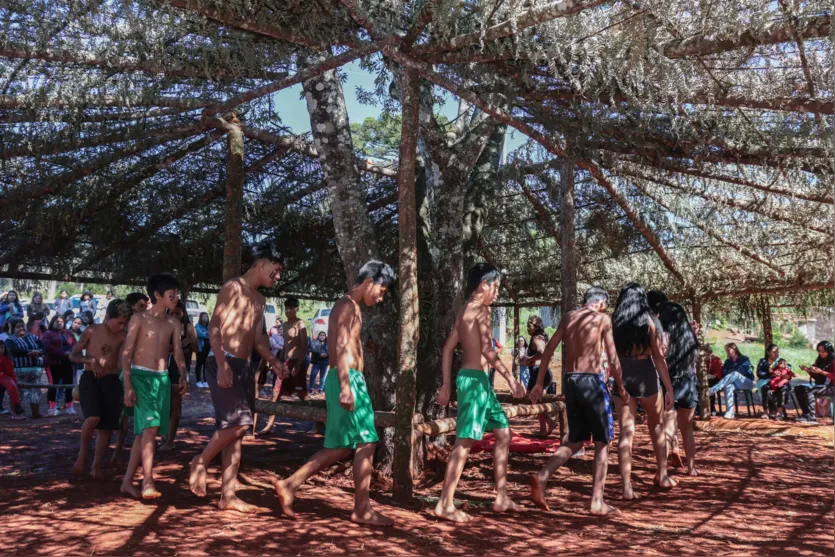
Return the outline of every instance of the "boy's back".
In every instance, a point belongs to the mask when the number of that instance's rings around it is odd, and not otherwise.
[[[488,364],[483,354],[484,350],[483,344],[485,331],[488,335],[486,342],[491,343],[489,336],[490,329],[489,324],[490,316],[488,308],[484,305],[467,302],[459,311],[455,325],[458,335],[458,339],[463,351],[463,357],[462,368],[481,370],[486,372]]]
[[[559,326],[563,329],[563,341],[566,354],[566,372],[599,372],[601,368],[602,340],[605,331],[611,329],[611,318],[606,314],[585,307],[568,313]]]
[[[131,321],[135,320],[138,327],[136,336],[133,340],[133,356],[130,364],[152,370],[166,370],[168,358],[172,342],[180,343],[179,334],[175,336],[175,332],[179,332],[180,324],[177,320],[170,316],[154,317],[149,311],[132,316]]]

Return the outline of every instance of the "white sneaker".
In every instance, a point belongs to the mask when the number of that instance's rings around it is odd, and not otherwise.
[[[734,420],[735,418],[735,413],[727,413],[725,414],[724,414],[723,418],[729,420]]]
[[[204,381],[202,384],[203,388],[207,389],[209,388],[209,384],[208,383]]]
[[[571,458],[577,458],[585,456],[585,447],[581,447],[578,451],[571,456]]]
[[[66,415],[70,415],[73,416],[77,414],[74,408],[75,407],[70,407],[66,408]]]
[[[46,413],[46,416],[49,417],[53,417],[57,416],[57,409],[55,408],[49,408]]]

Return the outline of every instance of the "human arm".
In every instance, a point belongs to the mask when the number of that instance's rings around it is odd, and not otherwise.
[[[609,364],[609,372],[615,380],[619,395],[625,406],[629,401],[629,395],[624,386],[622,370],[614,341],[611,319],[608,315],[605,315],[602,330],[603,343]]]
[[[208,327],[207,327],[203,325],[197,325],[199,326],[195,327],[198,339],[205,340],[209,340],[209,336]]]
[[[38,316],[38,312],[36,312],[33,304],[28,304],[26,307],[26,314],[28,318],[34,318]]]
[[[562,341],[564,334],[564,324],[565,320],[563,318],[560,322],[555,333],[550,339],[546,345],[541,337],[535,337],[532,341],[535,345],[538,351],[541,349],[541,357],[539,361],[538,373],[536,379],[536,383],[529,395],[531,402],[535,404],[541,399],[544,389],[544,380],[555,350]],[[529,357],[529,361],[533,359]]]
[[[89,344],[92,332],[92,328],[87,328],[82,334],[78,342],[74,345],[69,357],[70,361],[74,363],[82,364],[92,371],[97,378],[103,376],[103,369],[98,360],[90,356],[85,356],[83,353]]]
[[[525,389],[516,380],[504,365],[493,346],[493,341],[491,332],[490,313],[487,307],[481,307],[476,319],[480,340],[482,356],[485,358],[490,366],[498,371],[505,379],[510,387],[512,393],[515,398],[523,398],[525,395]]]
[[[222,333],[222,326],[233,306],[232,301],[235,296],[240,294],[240,287],[234,282],[229,282],[222,287],[218,295],[217,302],[211,318],[208,329],[209,339],[211,349],[214,354],[217,365],[217,385],[222,388],[232,388],[232,373],[224,353]]]
[[[669,375],[668,367],[665,358],[662,353],[659,344],[658,337],[655,330],[655,324],[650,321],[650,346],[653,360],[659,375],[659,377],[666,390],[665,397],[665,410],[669,411],[673,409],[674,403],[673,389]]]
[[[131,381],[131,365],[136,342],[141,328],[139,315],[134,315],[129,321],[127,334],[123,344],[121,366],[124,385],[124,402],[125,406],[130,407],[134,406],[136,397]],[[82,334],[87,334],[88,328]]]
[[[181,341],[183,332],[181,322],[173,318],[169,319],[173,325],[172,337],[173,349],[173,355],[179,370],[181,370],[179,381],[179,392],[180,396],[185,395],[188,389],[188,375],[183,347]]]
[[[198,338],[196,330],[194,326],[189,323],[186,327],[187,327],[186,333],[189,340],[188,346],[193,350],[197,350],[198,344]]]
[[[286,367],[272,352],[273,344],[272,339],[267,339],[265,334],[263,331],[259,331],[255,337],[255,351],[261,356],[263,360],[269,363],[276,374],[278,375],[279,379],[285,379],[288,375]]]
[[[772,377],[771,367],[768,362],[767,358],[763,358],[759,361],[756,374],[758,379],[768,379]]]
[[[451,386],[452,366],[454,351],[459,342],[457,323],[449,334],[445,342],[442,354],[442,386],[436,400],[437,404],[443,407],[448,405],[451,395]]]

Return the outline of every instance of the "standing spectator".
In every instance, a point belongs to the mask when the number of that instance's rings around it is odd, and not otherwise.
[[[55,300],[55,310],[58,315],[62,315],[65,319],[65,323],[67,323],[66,316],[67,312],[73,312],[72,300],[68,298],[68,293],[66,290],[62,290],[59,295],[59,298]]]
[[[88,310],[86,310],[81,312],[80,317],[81,315],[81,327],[80,329],[82,333],[89,326],[94,325],[94,313]]]
[[[27,317],[30,321],[34,319],[40,321],[45,329],[47,320],[50,310],[48,305],[43,301],[43,297],[41,293],[36,291],[33,295],[32,302],[26,306],[26,313]]]
[[[19,391],[17,387],[17,380],[14,369],[14,364],[12,360],[6,353],[6,347],[4,343],[0,343],[0,387],[9,393],[12,410],[12,419],[16,420],[25,419],[25,412],[20,402]],[[2,405],[2,396],[0,396],[0,405]]]
[[[517,340],[516,347],[512,350],[512,355],[519,369],[519,380],[520,384],[526,387],[530,381],[530,371],[528,366],[522,362],[526,355],[528,345],[526,339],[521,335]]]
[[[269,329],[269,336],[271,337],[274,335],[276,331],[278,331],[282,330],[282,323],[283,323],[280,317],[276,317],[274,326]]]
[[[82,333],[82,321],[81,317],[74,317],[69,321],[71,324],[69,331],[73,337],[76,342],[79,340]],[[65,315],[65,323],[69,322],[68,321]]]
[[[725,348],[728,357],[723,366],[723,379],[709,389],[710,395],[724,389],[727,409],[724,415],[724,419],[735,419],[735,390],[751,390],[755,387],[753,367],[748,357],[741,354],[735,343],[728,343]]]
[[[73,347],[76,342],[72,334],[65,329],[63,317],[55,314],[50,323],[49,330],[42,335],[41,340],[46,353],[45,362],[51,373],[53,384],[65,384],[71,387],[62,389],[65,402],[66,414],[75,415],[71,390],[74,380],[74,366],[69,357]],[[50,388],[47,393],[49,408],[47,416],[57,416],[57,388]]]
[[[24,315],[24,311],[19,301],[19,297],[16,291],[10,290],[0,302],[0,325],[19,319],[22,319]]]
[[[756,371],[757,380],[756,385],[760,393],[764,410],[773,409],[773,402],[771,399],[771,390],[770,383],[772,379],[772,369],[779,358],[779,349],[775,344],[771,343],[765,349],[764,357],[759,360]],[[770,417],[767,413],[760,417],[766,419]]]
[[[794,391],[802,412],[802,416],[798,418],[797,422],[816,423],[815,395],[833,395],[833,383],[835,383],[835,348],[830,341],[820,341],[817,346],[818,357],[812,367],[802,366],[800,368],[810,374],[810,384],[798,385]]]
[[[181,336],[179,340],[181,344],[184,358],[185,368],[181,370],[176,362],[173,344],[168,359],[168,372],[171,390],[168,434],[165,436],[165,440],[159,448],[160,452],[171,451],[175,446],[175,440],[182,412],[182,398],[187,390],[180,381],[181,374],[185,379],[186,386],[188,382],[188,376],[193,354],[198,341],[195,329],[190,322],[184,300],[179,300],[174,308],[167,312],[182,324]]]
[[[90,291],[86,291],[82,294],[79,308],[79,312],[82,314],[87,311],[91,312],[94,317],[97,310],[98,301],[97,301]],[[92,319],[91,322],[92,325]]]
[[[723,378],[723,363],[721,359],[713,353],[711,345],[705,345],[705,351],[707,359],[708,379],[708,386],[711,387],[718,383]],[[710,395],[711,413],[713,416],[717,415],[716,406],[716,395]]]
[[[209,333],[208,329],[209,323],[209,315],[205,312],[201,312],[199,316],[197,325],[195,327],[197,337],[198,349],[195,368],[196,386],[200,388],[208,388],[208,384],[205,380],[204,368],[210,351]]]
[[[280,326],[271,328],[270,339],[271,352],[281,360],[285,343],[283,333],[283,327]]]
[[[312,394],[322,393],[325,383],[325,379],[328,371],[329,353],[328,355],[327,335],[324,331],[320,331],[316,339],[311,339],[309,349],[312,368],[310,374],[308,386],[308,391]],[[317,375],[319,380],[317,385]]]
[[[13,334],[5,341],[7,355],[12,359],[18,383],[40,384],[43,374],[43,346],[40,340],[27,332],[26,327],[22,319],[18,318],[12,321],[11,328]],[[32,413],[32,418],[40,418],[40,388],[28,389],[22,389],[21,401],[25,405],[29,405]]]
[[[520,362],[529,367],[529,382],[523,385],[529,394],[536,384],[540,370],[539,363],[548,341],[548,336],[544,328],[543,320],[537,315],[530,315],[527,324],[528,333],[532,336],[528,345],[526,355],[520,358]],[[545,413],[540,413],[538,417],[540,428],[540,436],[548,437],[558,424],[555,420]],[[554,380],[550,369],[546,369],[544,378],[545,392],[552,393],[551,385]]]

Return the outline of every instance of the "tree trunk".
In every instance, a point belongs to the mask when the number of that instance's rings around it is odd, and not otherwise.
[[[575,309],[577,304],[577,275],[575,219],[575,206],[574,202],[575,186],[575,167],[573,161],[565,158],[560,170],[560,192],[561,262],[562,269],[561,282],[561,318],[564,318],[567,313]],[[567,367],[567,352],[562,350],[562,370],[558,392],[563,393],[566,379]]]
[[[770,300],[768,296],[764,295],[760,297],[761,318],[763,327],[763,334],[764,344],[767,346],[773,342],[773,330],[772,321]]]
[[[420,472],[415,469],[415,443],[421,437],[413,431],[416,396],[416,364],[419,335],[419,306],[417,272],[416,205],[415,191],[418,118],[419,75],[412,70],[406,70],[400,76],[400,95],[402,106],[402,126],[399,163],[399,295],[399,339],[398,362],[399,374],[397,378],[393,475],[393,493],[395,500],[403,502],[412,498],[414,477]]]
[[[244,172],[244,140],[240,127],[236,126],[227,133],[227,145],[228,149],[226,198],[223,271],[223,278],[224,282],[240,275],[241,270],[243,200]]]
[[[693,320],[700,325],[700,331],[698,335],[698,340],[701,347],[697,368],[697,376],[699,388],[699,397],[700,419],[709,420],[711,410],[710,403],[710,399],[708,391],[709,387],[708,361],[705,350],[704,328],[701,326],[702,322],[702,309],[701,300],[695,297],[692,301],[693,313]]]

